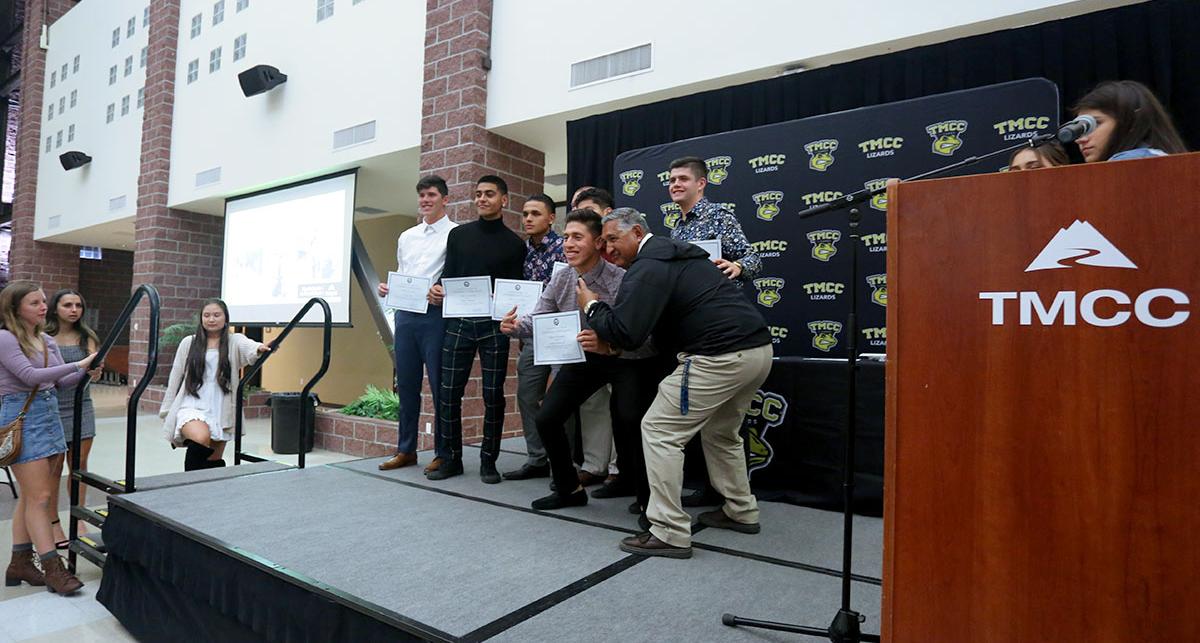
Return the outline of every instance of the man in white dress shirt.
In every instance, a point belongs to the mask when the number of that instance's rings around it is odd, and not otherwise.
[[[441,299],[431,296],[428,310],[425,314],[399,310],[395,311],[394,352],[397,389],[400,405],[397,453],[379,466],[379,470],[390,470],[417,464],[417,434],[421,407],[422,367],[426,371],[436,414],[441,368],[441,352],[445,326],[441,309]],[[445,209],[449,201],[447,184],[441,176],[431,175],[421,179],[417,184],[419,223],[400,234],[397,246],[397,272],[403,275],[427,278],[436,285],[441,276],[445,261],[448,233],[457,225],[446,216]],[[378,285],[379,296],[387,296],[387,283]]]

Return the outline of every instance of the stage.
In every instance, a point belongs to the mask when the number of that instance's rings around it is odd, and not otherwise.
[[[148,479],[138,493],[112,497],[104,535],[110,552],[98,599],[141,640],[355,640],[540,641],[570,638],[636,641],[785,641],[795,636],[725,627],[719,622],[722,613],[825,627],[835,614],[840,598],[841,514],[772,502],[762,503],[762,532],[755,536],[699,527],[694,536],[694,558],[681,561],[631,556],[617,549],[619,539],[636,531],[636,517],[626,511],[631,499],[589,500],[588,506],[553,512],[534,512],[528,502],[547,492],[548,479],[482,484],[478,478],[478,449],[466,447],[466,474],[440,483],[427,482],[418,466],[390,472],[377,471],[378,458],[299,469],[267,463]],[[877,518],[856,517],[854,607],[867,616],[865,631],[879,632],[882,522]],[[499,469],[516,469],[524,460],[520,439],[505,441]]]

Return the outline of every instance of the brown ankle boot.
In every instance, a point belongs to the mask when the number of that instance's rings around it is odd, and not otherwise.
[[[18,552],[14,551],[5,575],[5,586],[18,586],[23,580],[33,586],[45,586],[44,574],[35,566],[32,549]]]
[[[45,572],[45,581],[48,591],[64,595],[69,595],[79,590],[84,585],[81,581],[67,570],[60,555],[42,561],[42,566]]]

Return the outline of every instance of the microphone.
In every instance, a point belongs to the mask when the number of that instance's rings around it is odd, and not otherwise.
[[[1094,117],[1089,115],[1081,115],[1063,125],[1059,130],[1057,134],[1057,139],[1064,144],[1073,142],[1079,138],[1093,132],[1098,125]]]

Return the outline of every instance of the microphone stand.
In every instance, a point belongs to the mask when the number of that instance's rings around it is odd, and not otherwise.
[[[858,244],[860,240],[858,228],[861,218],[857,205],[885,191],[885,186],[873,189],[863,189],[844,196],[839,200],[809,208],[798,213],[800,218],[807,218],[827,212],[848,209],[849,237],[851,241],[851,265],[850,310],[847,317],[847,408],[843,462],[843,542],[841,580],[841,606],[827,629],[793,624],[744,618],[728,613],[722,615],[722,624],[733,627],[738,626],[780,631],[827,639],[835,643],[871,643],[881,641],[880,635],[861,632],[865,616],[851,608],[854,480],[857,403],[856,378],[859,357],[857,333],[858,291]],[[1058,137],[1055,133],[1048,133],[1036,136],[1014,145],[979,156],[972,156],[955,163],[907,178],[904,182],[932,177],[1025,147],[1031,148]]]

